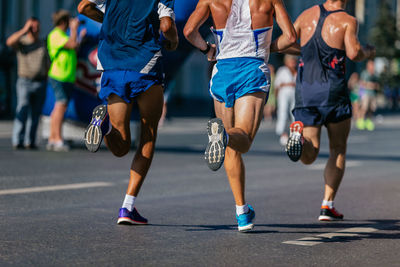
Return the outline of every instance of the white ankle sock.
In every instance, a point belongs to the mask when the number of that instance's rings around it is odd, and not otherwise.
[[[136,197],[130,195],[126,195],[124,201],[122,205],[122,208],[126,208],[130,211],[132,211],[134,207],[134,204]]]
[[[236,213],[238,216],[242,214],[245,214],[249,212],[249,209],[248,204],[246,204],[242,206],[237,206],[236,204]]]
[[[333,201],[329,201],[323,200],[322,202],[322,206],[329,206],[330,209],[334,208],[333,207],[333,203],[334,205]]]

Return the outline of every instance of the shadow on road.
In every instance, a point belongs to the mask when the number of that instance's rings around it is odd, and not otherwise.
[[[288,234],[305,234],[309,236],[318,236],[318,242],[326,243],[329,242],[339,242],[339,243],[365,239],[400,239],[400,220],[389,219],[391,220],[372,220],[357,222],[359,221],[349,221],[326,223],[298,224],[255,224],[255,230],[248,232],[247,234],[257,235],[258,234],[285,233]],[[194,232],[211,231],[237,231],[237,225],[172,225],[152,224],[153,226],[162,227],[171,227],[188,228],[184,231]],[[325,237],[319,237],[318,235],[330,233],[342,233],[345,234],[341,236]],[[373,232],[367,233],[362,231],[363,228],[372,228],[378,231],[391,231],[388,233]],[[346,235],[346,228],[359,228],[361,232],[353,231],[352,230],[350,235]],[[311,241],[315,241],[314,237],[310,237]],[[307,241],[307,239],[302,239],[302,241]],[[262,228],[270,228],[267,230]],[[288,230],[281,230],[282,228]],[[292,231],[288,229],[294,229]],[[311,231],[307,231],[308,228]]]

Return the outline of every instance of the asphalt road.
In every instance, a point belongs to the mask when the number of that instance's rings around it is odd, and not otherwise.
[[[73,266],[77,265],[122,266],[386,266],[400,266],[399,254],[400,248],[400,117],[387,118],[374,132],[352,131],[349,141],[347,171],[336,201],[336,206],[345,216],[345,221],[336,223],[321,223],[317,221],[323,188],[323,167],[328,155],[326,132],[323,133],[321,154],[315,165],[307,166],[290,162],[280,146],[271,126],[264,123],[251,150],[245,157],[247,176],[247,199],[256,209],[256,225],[253,231],[247,234],[238,233],[234,213],[234,203],[224,171],[210,172],[203,161],[203,151],[207,137],[204,130],[207,119],[175,119],[160,130],[156,153],[153,164],[137,202],[137,208],[152,224],[145,226],[120,226],[115,223],[125,193],[133,151],[123,159],[115,158],[105,148],[95,154],[85,151],[79,143],[68,153],[40,151],[13,151],[10,147],[9,134],[11,130],[11,122],[0,122],[0,266]]]

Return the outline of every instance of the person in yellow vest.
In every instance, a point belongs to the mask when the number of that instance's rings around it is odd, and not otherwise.
[[[53,21],[55,28],[48,34],[47,43],[49,54],[51,61],[51,66],[48,74],[50,83],[54,91],[56,102],[51,114],[50,127],[50,132],[47,147],[46,145],[47,150],[56,151],[68,151],[69,147],[64,142],[62,135],[62,126],[64,117],[71,95],[76,77],[77,56],[76,51],[79,44],[78,41],[78,32],[79,20],[76,18],[72,19],[69,12],[65,10],[60,10],[53,14]],[[70,30],[70,36],[66,33],[69,28]]]

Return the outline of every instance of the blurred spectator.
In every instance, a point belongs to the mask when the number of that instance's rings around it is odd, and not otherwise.
[[[76,77],[77,57],[76,50],[78,46],[78,32],[79,20],[76,18],[72,19],[68,11],[61,10],[53,14],[53,22],[55,27],[48,36],[47,44],[51,61],[51,65],[49,73],[49,81],[54,91],[56,102],[53,110],[51,114],[50,127],[50,133],[48,143],[46,149],[54,151],[68,151],[69,147],[64,142],[62,136],[62,125],[65,113],[73,90]],[[66,33],[69,28],[70,30],[70,37]]]
[[[273,65],[269,64],[268,63],[269,70],[270,68],[271,83],[268,100],[265,106],[264,107],[263,116],[264,114],[264,120],[267,121],[271,122],[272,121],[274,116],[275,116],[276,110],[276,93],[274,88],[275,74],[275,69]]]
[[[37,149],[36,142],[36,137],[39,121],[46,95],[47,79],[47,74],[49,67],[49,60],[45,42],[44,40],[39,39],[40,27],[40,23],[37,19],[32,17],[26,22],[24,27],[10,36],[7,40],[7,46],[11,47],[17,52],[18,68],[18,78],[16,87],[17,101],[16,116],[14,122],[12,138],[12,144],[15,149],[21,149],[25,148],[32,149]]]
[[[353,118],[356,122],[359,118],[359,110],[360,104],[359,95],[360,77],[358,73],[357,72],[353,72],[355,73],[352,73],[348,81],[348,85],[351,103],[352,103],[353,114]]]
[[[294,108],[295,104],[295,92],[297,72],[297,57],[290,55],[285,55],[284,60],[285,66],[278,69],[275,80],[275,88],[277,96],[277,115],[276,134],[280,136],[280,145],[285,146],[288,140],[288,133],[285,132],[286,125],[290,116],[290,122],[295,121],[291,112]]]
[[[372,131],[376,128],[372,120],[373,114],[376,110],[377,106],[377,90],[379,89],[378,78],[375,74],[375,68],[373,59],[367,62],[366,70],[361,73],[360,82],[360,87],[359,94],[360,92],[361,105],[359,114],[359,118],[357,119],[356,126],[359,130],[367,130]]]

